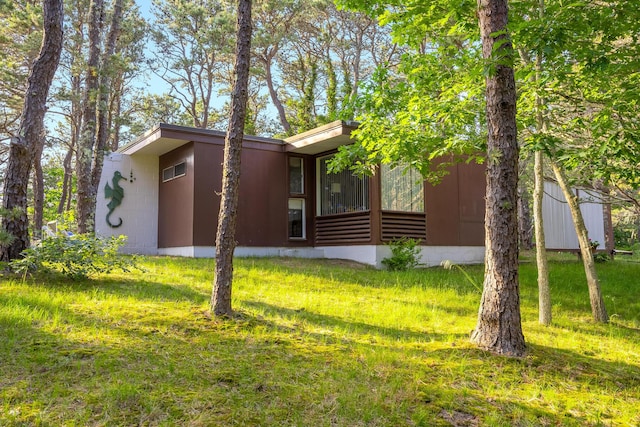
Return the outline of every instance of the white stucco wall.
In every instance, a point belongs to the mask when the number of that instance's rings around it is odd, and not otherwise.
[[[545,182],[544,186],[543,209],[543,216],[546,248],[550,249],[575,250],[579,249],[578,239],[568,205],[560,187],[552,182]],[[605,235],[603,206],[597,193],[579,189],[578,194],[580,202],[580,208],[591,240],[601,243],[598,249],[604,249]]]
[[[96,201],[96,233],[102,236],[125,235],[129,238],[122,252],[152,255],[157,254],[158,218],[158,191],[159,169],[158,158],[153,156],[130,156],[118,153],[113,153],[105,157],[104,165]],[[118,223],[118,218],[122,218],[122,225],[117,228],[110,227],[105,220],[108,210],[107,205],[110,200],[105,198],[105,186],[108,182],[113,188],[112,179],[115,171],[119,171],[126,179],[119,181],[120,186],[124,188],[124,197],[121,205],[116,208],[111,216],[111,223]]]

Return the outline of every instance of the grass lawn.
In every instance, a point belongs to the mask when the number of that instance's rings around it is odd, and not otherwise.
[[[538,325],[535,263],[529,255],[522,258],[521,277],[523,327],[529,354],[520,360],[494,356],[476,349],[467,340],[475,324],[480,294],[460,271],[437,268],[400,273],[380,271],[339,261],[284,259],[237,259],[233,295],[237,319],[216,321],[207,314],[212,282],[213,260],[144,257],[141,263],[147,271],[104,276],[81,283],[53,277],[0,279],[0,425],[87,426],[154,425],[207,426],[474,426],[515,425],[640,426],[640,259],[624,259],[597,265],[611,322],[605,325],[592,323],[583,269],[574,256],[558,256],[550,263],[554,325],[546,328]],[[480,284],[483,266],[464,268]]]

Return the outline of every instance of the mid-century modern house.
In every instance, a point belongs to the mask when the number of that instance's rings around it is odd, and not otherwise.
[[[347,170],[336,174],[328,173],[327,164],[340,146],[351,143],[350,134],[357,124],[337,121],[284,140],[245,136],[243,145],[235,256],[291,256],[348,259],[376,266],[390,253],[387,243],[403,236],[420,239],[422,244],[422,263],[435,266],[445,259],[458,263],[480,263],[484,256],[484,205],[485,183],[484,166],[464,163],[454,165],[440,184],[433,186],[414,173],[381,166],[373,177],[358,176]],[[123,234],[129,236],[125,251],[132,253],[202,257],[213,257],[221,188],[224,132],[160,124],[106,158],[97,202],[95,231],[102,236]]]

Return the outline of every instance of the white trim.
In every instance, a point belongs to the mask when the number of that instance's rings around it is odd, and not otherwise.
[[[353,245],[349,246],[303,247],[298,248],[282,247],[237,247],[234,252],[234,256],[241,258],[248,257],[287,257],[310,258],[342,259],[354,261],[378,268],[383,268],[382,260],[390,256],[390,250],[388,245]],[[480,264],[484,262],[485,247],[481,246],[421,246],[420,265],[428,267],[439,266],[443,261],[448,260],[458,264]],[[185,247],[161,248],[157,251],[159,255],[204,258],[215,258],[215,247],[187,246]]]
[[[215,247],[211,246],[185,246],[179,247],[158,248],[158,255],[171,256],[189,257],[198,258],[211,258],[215,257]]]

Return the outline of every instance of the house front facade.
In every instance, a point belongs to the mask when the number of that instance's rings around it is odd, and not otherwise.
[[[336,174],[327,172],[327,164],[340,146],[350,144],[354,123],[337,121],[284,140],[245,136],[243,143],[236,238],[236,256],[289,256],[348,259],[380,267],[382,259],[391,255],[387,243],[401,237],[420,239],[422,263],[435,266],[445,259],[458,263],[480,263],[484,256],[484,199],[485,185],[484,166],[463,163],[452,166],[440,185],[430,185],[413,172],[381,166],[372,177],[358,176],[347,170]],[[106,158],[100,188],[112,190],[99,192],[96,209],[96,232],[104,236],[123,234],[129,236],[125,252],[143,254],[206,257],[214,256],[222,176],[222,166],[225,133],[216,131],[159,124],[139,138]],[[115,207],[111,201],[115,185],[122,193],[120,204]]]

